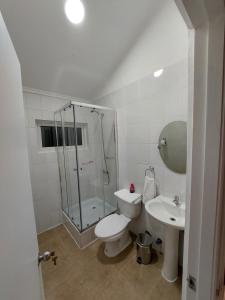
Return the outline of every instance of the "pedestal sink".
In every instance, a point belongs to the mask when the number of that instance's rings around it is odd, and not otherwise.
[[[145,208],[148,214],[152,216],[155,219],[161,222],[165,225],[165,241],[164,258],[163,267],[161,273],[165,280],[169,282],[174,282],[177,280],[178,272],[178,258],[179,236],[179,230],[184,230],[185,224],[185,208],[184,204],[176,205],[173,202],[174,199],[160,195],[152,200],[148,200],[145,204]]]

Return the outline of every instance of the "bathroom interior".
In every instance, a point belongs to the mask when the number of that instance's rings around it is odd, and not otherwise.
[[[10,1],[1,0],[1,11],[21,62],[23,85],[24,107],[34,209],[40,252],[52,251],[54,263],[50,260],[41,265],[46,300],[96,299],[181,299],[183,244],[185,223],[186,166],[187,144],[188,97],[188,29],[175,2],[170,0],[112,1],[95,0],[39,1],[22,0],[17,10]],[[72,14],[73,5],[80,14]]]

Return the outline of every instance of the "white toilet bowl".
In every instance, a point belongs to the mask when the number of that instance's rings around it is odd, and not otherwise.
[[[95,236],[105,242],[105,249],[104,251],[106,256],[111,257],[115,257],[131,244],[132,241],[128,231],[128,225],[132,218],[136,217],[140,214],[141,206],[141,194],[133,194],[129,195],[130,193],[126,190],[122,190],[115,193],[115,195],[119,198],[118,202],[118,206],[120,210],[120,214],[115,213],[104,218],[96,225],[95,230]]]
[[[115,213],[106,217],[97,224],[95,228],[95,236],[105,242],[105,248],[104,252],[106,256],[110,257],[114,257],[116,256],[126,248],[132,241],[128,232],[128,224],[131,220],[123,215],[119,215]]]

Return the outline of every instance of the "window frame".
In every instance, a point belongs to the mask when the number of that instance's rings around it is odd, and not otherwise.
[[[57,151],[57,146],[49,147],[43,147],[42,144],[42,138],[41,127],[44,126],[51,127],[55,127],[55,121],[45,120],[36,120],[37,133],[39,149],[40,149],[40,152],[53,152]],[[78,150],[84,150],[88,148],[88,133],[87,135],[88,128],[88,124],[86,123],[76,123],[76,128],[81,128],[82,138],[82,145],[77,145]],[[69,127],[73,128],[74,127],[74,123],[70,122],[66,122],[65,124],[64,122],[64,127]],[[66,146],[68,150],[72,149],[71,150],[76,146],[74,145],[70,145],[72,146]],[[61,122],[57,122],[57,126],[61,127]],[[59,146],[60,149],[64,147],[65,146]]]

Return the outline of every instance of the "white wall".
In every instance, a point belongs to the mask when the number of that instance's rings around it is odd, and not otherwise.
[[[188,33],[184,21],[175,4],[174,1],[168,0],[164,0],[161,10],[153,17],[149,20],[149,24],[146,29],[131,49],[100,93],[98,98],[138,80],[143,77],[148,75],[156,70],[173,64],[180,61],[185,57],[187,57],[188,41]]]
[[[143,192],[144,176],[145,169],[150,165],[155,167],[157,187],[159,193],[170,196],[177,194],[181,195],[183,201],[185,200],[186,176],[175,173],[171,171],[166,167],[161,159],[157,146],[159,135],[161,131],[169,122],[177,120],[187,120],[187,98],[188,94],[187,89],[188,85],[187,80],[188,31],[175,4],[171,1],[167,1],[164,7],[158,15],[151,21],[150,25],[144,34],[130,52],[102,92],[103,96],[94,102],[98,104],[110,106],[116,109],[118,114],[119,166],[119,178],[120,188],[124,187],[128,187],[130,182],[134,182],[138,192]],[[148,228],[155,235],[163,237],[163,228],[143,213],[132,229],[136,232]],[[164,68],[164,72],[162,76],[158,78],[153,77],[153,72],[159,68]]]
[[[59,177],[57,157],[56,149],[45,149],[41,147],[40,133],[35,120],[41,120],[54,121],[54,112],[72,99],[68,98],[63,99],[58,96],[48,96],[44,93],[36,90],[35,93],[31,92],[24,92],[24,102],[26,121],[30,168],[32,189],[36,222],[38,233],[42,232],[61,223],[62,222],[61,215],[61,197]]]

